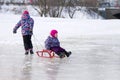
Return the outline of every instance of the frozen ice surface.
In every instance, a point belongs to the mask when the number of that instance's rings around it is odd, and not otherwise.
[[[72,55],[68,58],[61,59],[57,58],[50,59],[42,58],[39,57],[35,54],[31,56],[25,56],[24,54],[24,50],[22,42],[21,32],[19,28],[16,35],[13,35],[12,31],[14,26],[20,19],[21,15],[0,14],[1,19],[0,22],[0,75],[0,80],[120,80],[120,27],[120,20],[86,20],[68,19],[48,18],[44,18],[34,17],[35,23],[34,31],[34,35],[32,38],[34,47],[34,51],[40,50],[42,49],[40,44],[44,45],[44,41],[47,37],[49,35],[49,31],[52,29],[57,29],[59,32],[59,38],[61,42],[61,46],[63,46],[66,50],[71,51],[72,51]]]
[[[72,51],[72,55],[68,58],[61,59],[57,58],[50,59],[46,58],[41,58],[39,57],[35,54],[31,56],[32,55],[25,56],[24,53],[23,45],[21,44],[16,44],[18,45],[12,44],[8,44],[0,43],[0,80],[120,80],[120,36],[108,35],[110,36],[96,36],[76,37],[70,37],[65,39],[61,42],[63,47],[67,49]],[[34,47],[35,51],[37,50],[35,46]]]

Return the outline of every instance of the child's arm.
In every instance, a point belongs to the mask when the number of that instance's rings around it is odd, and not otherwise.
[[[16,25],[13,30],[13,33],[16,33],[17,29],[21,26],[21,19]]]
[[[50,50],[51,44],[51,42],[49,38],[47,38],[45,42],[45,48],[49,50]]]

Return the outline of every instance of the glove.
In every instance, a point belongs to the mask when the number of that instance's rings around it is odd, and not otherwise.
[[[13,30],[14,35],[16,32],[17,34],[16,30]]]

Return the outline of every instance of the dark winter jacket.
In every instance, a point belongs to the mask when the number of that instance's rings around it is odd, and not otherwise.
[[[53,47],[59,47],[60,45],[60,43],[58,39],[59,38],[53,37],[48,36],[48,37],[45,41],[45,48],[48,49],[49,49]]]
[[[28,15],[30,14],[23,14],[20,21],[18,22],[13,30],[13,32],[16,32],[19,27],[21,26],[21,29],[22,35],[32,35],[33,34],[32,31],[33,33],[34,20]]]

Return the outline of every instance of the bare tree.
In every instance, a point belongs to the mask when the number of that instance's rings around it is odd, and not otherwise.
[[[39,8],[37,8],[33,6],[34,9],[38,12],[40,16],[43,16],[47,17],[47,13],[48,9],[47,4],[48,0],[36,0],[33,2],[35,2],[38,7]]]
[[[99,5],[99,1],[97,0],[82,0],[81,3],[80,7],[81,6],[82,6],[86,8],[85,11],[85,12],[94,17],[95,17],[96,14],[92,13],[95,11],[95,12],[99,13],[98,9]],[[101,1],[102,0],[100,0],[100,1]]]
[[[73,17],[75,13],[75,12],[80,10],[80,7],[78,7],[80,4],[79,5],[80,1],[81,0],[67,0],[67,3],[66,8],[68,12],[70,18],[74,18]]]
[[[90,7],[95,7],[97,4],[97,0],[84,0],[86,4],[85,6]]]
[[[66,0],[52,0],[52,2],[49,2],[49,15],[52,17],[60,17],[63,9],[65,6]],[[54,2],[54,3],[53,4],[53,2]]]
[[[86,7],[86,11],[90,14],[93,14],[91,12],[91,8],[92,8],[96,7],[98,3],[97,4],[97,0],[34,0],[34,5],[35,3],[38,7],[39,8],[34,7],[34,9],[38,12],[40,16],[43,16],[48,17],[46,16],[55,17],[61,17],[61,14],[64,8],[66,9],[68,13],[70,18],[74,18],[73,17],[76,11],[80,11],[82,7]]]
[[[64,5],[65,7],[65,1],[67,0],[35,0],[34,2],[37,4],[38,8],[34,8],[36,7],[33,8],[41,15],[39,16],[43,16],[47,17],[49,15],[51,17],[60,17],[61,16],[61,12],[62,12]]]

